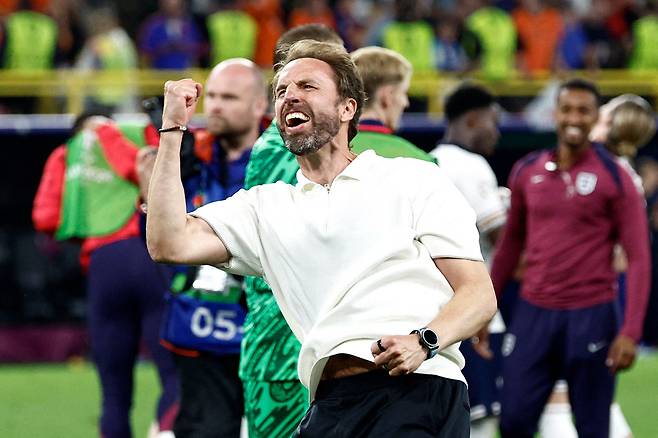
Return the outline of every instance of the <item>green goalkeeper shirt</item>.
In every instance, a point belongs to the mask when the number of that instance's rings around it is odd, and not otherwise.
[[[266,282],[260,277],[248,277],[244,280],[248,311],[244,326],[245,330],[242,345],[240,364],[240,377],[244,380],[261,380],[268,381],[297,380],[297,361],[300,345],[285,321]],[[274,120],[255,143],[246,172],[244,188],[248,189],[254,186],[281,181],[296,185],[296,173],[299,168],[295,156],[286,149]]]

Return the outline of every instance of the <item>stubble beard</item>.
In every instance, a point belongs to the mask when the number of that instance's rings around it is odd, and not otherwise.
[[[330,142],[338,133],[340,128],[340,124],[337,117],[333,117],[326,114],[321,114],[313,122],[313,129],[310,135],[303,134],[291,136],[285,133],[285,131],[281,131],[281,135],[288,150],[297,156],[301,156],[316,152],[322,148],[326,144]]]

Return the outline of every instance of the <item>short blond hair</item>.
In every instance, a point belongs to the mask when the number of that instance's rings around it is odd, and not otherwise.
[[[392,50],[380,47],[372,46],[358,49],[350,54],[363,81],[366,98],[365,107],[368,108],[373,104],[375,94],[380,87],[391,84],[395,85],[401,83],[412,75],[412,66],[410,62],[400,54]]]
[[[626,100],[615,106],[610,115],[610,130],[608,135],[607,144],[608,148],[614,153],[618,155],[632,157],[636,155],[637,149],[643,146],[652,138],[656,131],[656,124],[655,115],[649,104],[645,100],[635,96],[636,98]]]

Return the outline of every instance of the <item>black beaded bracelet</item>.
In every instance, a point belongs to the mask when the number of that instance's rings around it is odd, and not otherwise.
[[[187,131],[187,126],[176,125],[169,128],[161,128],[157,131],[160,133],[170,132],[175,131]]]

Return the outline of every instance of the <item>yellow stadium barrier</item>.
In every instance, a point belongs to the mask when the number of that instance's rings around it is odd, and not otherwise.
[[[58,111],[74,114],[79,113],[83,108],[85,97],[95,95],[99,90],[132,88],[136,96],[141,97],[162,95],[164,81],[189,77],[203,83],[209,70],[199,69],[181,71],[161,70],[138,70],[103,72],[96,71],[86,72],[64,69],[40,72],[27,72],[0,70],[0,97],[24,97],[53,98],[61,100]],[[414,74],[409,94],[413,97],[427,100],[429,114],[437,117],[442,115],[442,100],[447,92],[466,77],[486,85],[498,96],[521,97],[535,96],[542,91],[550,81],[579,76],[596,81],[603,95],[612,96],[624,93],[634,93],[650,98],[654,103],[658,102],[658,72],[634,72],[626,70],[601,70],[596,72],[572,71],[552,75],[548,73],[536,75],[531,78],[517,74],[503,81],[490,81],[476,74],[465,76],[435,72],[418,72]]]

